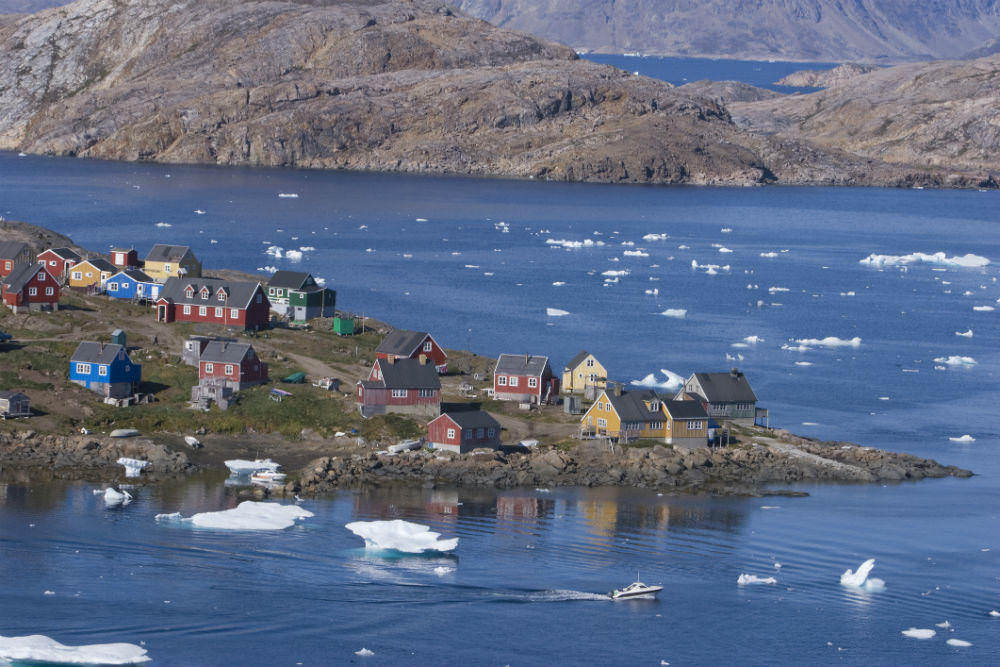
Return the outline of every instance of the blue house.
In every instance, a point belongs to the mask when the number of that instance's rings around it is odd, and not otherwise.
[[[70,365],[70,380],[105,397],[118,398],[127,398],[137,393],[141,379],[141,365],[132,362],[125,347],[117,344],[93,342],[81,342],[71,358]]]
[[[126,269],[108,278],[105,283],[105,290],[108,296],[115,298],[134,300],[148,300],[152,301],[157,299],[162,285],[140,269]]]

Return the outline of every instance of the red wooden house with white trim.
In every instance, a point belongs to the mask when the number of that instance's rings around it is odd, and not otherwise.
[[[376,414],[399,413],[424,416],[432,418],[440,414],[441,386],[437,371],[427,358],[422,356],[417,359],[380,359],[375,361],[367,379],[357,382],[357,401],[360,412],[366,418]]]
[[[501,354],[494,370],[494,398],[498,400],[538,404],[551,401],[558,395],[558,379],[554,376],[548,358],[542,356]]]
[[[189,322],[210,323],[247,330],[256,330],[268,328],[270,320],[270,303],[260,283],[201,278],[174,277],[166,281],[155,304],[157,321],[166,322]]]
[[[13,269],[15,265],[25,263],[31,262],[31,249],[26,243],[15,241],[0,242],[0,276],[8,276]]]
[[[268,381],[268,366],[258,356],[251,344],[230,341],[212,340],[206,345],[199,358],[199,382],[219,383],[236,391]]]
[[[61,280],[67,278],[72,267],[83,259],[79,254],[68,248],[62,247],[46,249],[37,256],[38,261],[44,263],[49,273],[53,276]]]
[[[480,447],[497,449],[501,443],[500,437],[501,427],[498,421],[486,412],[481,410],[469,410],[467,411],[450,411],[440,415],[429,423],[427,429],[428,434],[427,439],[432,448],[464,453]]]
[[[2,279],[2,298],[4,305],[8,306],[16,313],[24,309],[33,310],[57,310],[60,297],[60,288],[57,280],[50,274],[42,263],[29,263],[15,265],[10,273]]]
[[[447,355],[428,332],[423,332],[404,330],[394,330],[385,337],[376,350],[376,358],[381,359],[417,359],[422,355],[432,361],[438,372],[443,374],[447,372]]]

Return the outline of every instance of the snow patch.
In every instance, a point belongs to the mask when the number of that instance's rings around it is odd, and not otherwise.
[[[295,525],[296,520],[312,517],[313,513],[296,505],[284,505],[277,503],[244,501],[235,508],[221,511],[197,513],[189,518],[184,518],[178,513],[156,515],[155,521],[181,522],[200,528],[227,530],[281,530]]]
[[[346,524],[346,528],[363,539],[367,549],[393,550],[408,553],[441,552],[455,550],[459,538],[439,539],[440,533],[430,531],[428,526],[397,519],[389,521],[359,521]]]
[[[0,659],[11,661],[33,663],[111,665],[122,665],[137,664],[150,661],[146,649],[133,644],[120,643],[97,644],[76,646],[64,645],[44,635],[32,635],[17,637],[0,637]]]

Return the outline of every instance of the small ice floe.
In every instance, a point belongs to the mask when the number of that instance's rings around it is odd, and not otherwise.
[[[840,296],[845,297],[852,297],[856,296],[856,292],[854,291],[848,291],[844,292],[839,292]]]
[[[963,356],[953,355],[946,357],[939,357],[934,359],[935,363],[958,367],[967,366],[973,366],[979,363],[973,358],[969,356]]]
[[[397,519],[389,521],[359,521],[346,524],[347,529],[364,539],[366,549],[381,550],[390,550],[408,553],[441,552],[455,550],[459,538],[439,539],[440,533],[434,532],[427,526]]]
[[[423,223],[424,222],[428,222],[428,219],[420,217],[416,218],[415,217],[415,222],[419,222]]]
[[[18,155],[19,158],[22,158],[27,157],[27,154],[23,152],[19,152]]]
[[[546,488],[535,488],[535,491],[539,493],[550,493],[551,491],[550,489]]]
[[[119,491],[109,486],[104,493],[104,502],[106,507],[115,507],[127,505],[132,501],[132,495],[125,491]]]
[[[964,332],[955,331],[955,335],[958,336],[967,338],[971,338],[975,335],[974,334],[973,330],[971,328]]]
[[[969,434],[965,434],[958,437],[949,437],[949,441],[957,443],[972,443],[976,441],[974,437]]]
[[[43,593],[44,596],[54,596],[55,594],[55,592],[50,590],[45,590]]]
[[[677,247],[678,250],[685,250],[690,249],[690,246],[683,244],[679,245]]]
[[[772,286],[767,289],[770,294],[790,292],[790,288],[778,286]]]
[[[374,655],[374,652],[364,647],[359,650],[355,651],[355,655],[362,657],[369,657]]]
[[[764,339],[757,335],[751,335],[744,338],[743,342],[750,345],[755,345],[759,343],[764,341]]]
[[[454,572],[454,568],[443,566],[435,567],[433,571],[435,575],[441,577],[445,576]]]
[[[595,241],[591,239],[586,239],[582,241],[577,241],[562,239],[554,239],[550,238],[546,240],[546,244],[555,247],[562,247],[566,249],[576,249],[603,246],[606,244],[602,241]]]
[[[777,583],[777,580],[773,577],[760,577],[756,575],[743,573],[739,575],[737,582],[739,586],[762,584],[772,585]]]
[[[643,236],[642,239],[646,241],[658,241],[667,240],[669,237],[669,235],[662,233],[650,233]]]
[[[641,250],[626,250],[621,254],[628,257],[649,257],[649,253]]]
[[[188,518],[184,518],[179,513],[157,514],[154,519],[159,522],[180,522],[200,528],[227,530],[281,530],[293,526],[297,520],[311,517],[315,514],[296,505],[287,505],[266,502],[244,501],[235,508],[221,511],[197,513]]]
[[[851,339],[843,339],[832,336],[821,339],[810,338],[804,339],[796,339],[795,342],[802,346],[815,346],[832,348],[847,347],[859,348],[863,340],[859,337],[855,337]]]
[[[482,267],[479,265],[470,264],[466,264],[465,263],[464,268],[469,269],[479,269]]]
[[[800,424],[803,426],[816,426],[820,425],[817,422],[805,421]]]
[[[812,350],[812,348],[808,346],[803,344],[797,345],[782,344],[780,349],[787,351],[800,352],[807,352]]]
[[[651,289],[647,289],[643,291],[647,295],[658,296],[659,294],[659,290],[658,288],[655,288]]]
[[[760,257],[765,258],[776,258],[780,255],[778,253],[773,251],[768,251],[770,252],[763,252],[759,254]]]
[[[298,198],[300,194],[296,193],[278,193],[278,198]]]
[[[971,642],[955,638],[950,638],[946,640],[946,644],[950,646],[957,647],[970,647],[972,646]]]
[[[72,646],[62,644],[44,635],[32,635],[17,637],[0,637],[0,661],[8,661],[31,664],[125,665],[138,664],[150,661],[145,648],[130,643],[115,643]]]
[[[270,273],[275,273],[279,270],[276,266],[270,265],[264,265],[266,266],[257,267],[257,270],[260,271]]]
[[[726,254],[733,253],[733,250],[723,246],[718,248],[718,252],[721,253]]]
[[[198,215],[204,215],[205,213],[205,211],[200,209],[196,209],[195,211],[194,209],[194,213]]]
[[[685,378],[667,369],[660,369],[665,378],[661,380],[656,377],[655,373],[651,373],[639,380],[631,380],[631,385],[645,388],[665,390],[675,390],[680,388],[685,383]]]
[[[601,276],[612,277],[623,277],[631,275],[629,269],[623,269],[621,270],[609,270],[602,272]]]
[[[291,261],[301,261],[303,257],[303,252],[298,250],[290,249],[285,252],[285,258]]]
[[[991,610],[988,615],[991,617],[996,618],[1000,618],[1000,611],[996,610]]]
[[[738,348],[743,349],[748,348],[751,346],[747,343],[742,342],[738,342],[736,343],[732,343],[731,346],[733,348]]]
[[[117,463],[125,468],[125,476],[130,478],[139,477],[143,469],[149,465],[148,461],[125,457],[122,457],[117,460]]]
[[[858,567],[857,571],[847,570],[841,575],[840,582],[844,587],[863,589],[869,591],[881,591],[885,589],[885,582],[877,578],[869,578],[869,574],[874,567],[876,562],[873,557],[872,559],[867,560]]]
[[[944,621],[939,623],[934,624],[936,627],[946,629],[950,628],[951,626],[950,622],[947,620]]]
[[[218,241],[215,239],[210,239],[210,244],[218,244]]]
[[[551,284],[554,286],[560,287],[566,285],[566,282],[562,281],[556,281]]]
[[[796,361],[794,365],[804,367],[812,366],[813,364],[812,362],[804,361]]]
[[[912,627],[901,632],[902,635],[910,638],[924,640],[933,638],[937,634],[935,630],[931,629],[925,629]]]
[[[546,308],[546,315],[549,317],[559,317],[566,316],[570,314],[570,312],[565,310],[554,308]]]
[[[944,251],[931,254],[917,252],[906,255],[885,255],[872,253],[858,263],[878,268],[896,266],[904,266],[919,263],[923,263],[946,267],[965,268],[980,268],[991,264],[987,258],[973,254],[949,257]]]
[[[979,312],[992,312],[996,309],[992,306],[982,305],[980,306],[974,306],[972,310]]]
[[[168,228],[172,227],[172,224],[165,222],[158,222],[154,225],[158,228]]]
[[[728,227],[724,227],[719,231],[722,233],[731,233],[732,231],[732,229]]]
[[[300,246],[299,250],[302,252],[311,252],[316,250],[317,249],[313,246]]]
[[[277,260],[283,257],[284,250],[281,246],[271,245],[265,251],[266,254],[275,257]]]
[[[668,308],[660,313],[660,315],[667,317],[678,319],[682,319],[686,318],[687,310],[678,308]]]

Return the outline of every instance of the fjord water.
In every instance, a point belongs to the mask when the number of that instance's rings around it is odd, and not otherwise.
[[[998,372],[1000,193],[818,188],[663,188],[271,170],[117,164],[1,154],[0,214],[52,228],[95,250],[133,242],[143,254],[154,241],[190,244],[206,266],[250,270],[266,266],[311,271],[337,290],[339,307],[408,327],[427,328],[445,345],[493,355],[502,352],[549,354],[557,368],[582,347],[592,351],[621,379],[639,379],[663,368],[682,374],[737,365],[748,373],[774,424],[814,436],[913,452],[974,470],[977,477],[887,485],[801,485],[808,498],[673,498],[642,490],[370,491],[305,502],[316,516],[287,531],[261,534],[188,530],[154,523],[155,513],[217,510],[231,504],[217,479],[139,490],[135,503],[107,511],[87,484],[1,487],[0,514],[0,635],[43,633],[67,643],[144,640],[156,665],[479,664],[997,664],[1000,621],[987,613],[1000,607]],[[343,525],[351,520],[397,517],[420,521],[461,542],[453,558],[419,558],[366,554]],[[915,252],[986,256],[989,266],[964,269],[923,264],[882,270],[858,263],[872,252],[899,255]],[[660,602],[612,603],[593,595],[630,582],[638,571],[647,583],[664,583]],[[866,594],[841,588],[839,575],[873,556],[886,591]],[[796,339],[861,338],[860,346],[789,351]],[[953,627],[924,642],[899,635],[907,627],[931,628],[947,619]],[[777,577],[777,585],[736,586],[740,573]],[[298,262],[265,254],[268,246],[305,250]],[[945,645],[948,636],[973,642],[967,649]],[[546,241],[592,241],[575,250]],[[976,364],[948,365],[947,357],[972,357]],[[604,271],[629,271],[612,284]],[[658,314],[684,308],[683,320]],[[948,441],[968,432],[974,444]],[[693,265],[719,264],[715,275]],[[547,307],[570,312],[547,318]]]

